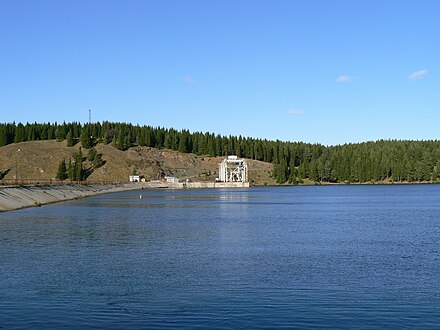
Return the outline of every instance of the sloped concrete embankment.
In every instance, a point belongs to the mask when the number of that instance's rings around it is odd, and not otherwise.
[[[141,189],[147,186],[141,183],[130,184],[117,184],[95,185],[70,185],[48,186],[7,187],[0,189],[0,211],[6,211],[52,203],[79,198],[100,194],[130,190]]]

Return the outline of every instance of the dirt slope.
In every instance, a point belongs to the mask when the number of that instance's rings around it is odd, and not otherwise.
[[[193,181],[213,181],[218,175],[218,163],[224,158],[218,157],[199,156],[192,154],[185,154],[166,149],[158,149],[146,147],[133,147],[126,151],[121,151],[110,145],[97,144],[96,148],[106,163],[100,168],[93,170],[88,178],[89,181],[102,181],[123,182],[127,181],[129,176],[135,171],[149,179],[156,179],[164,175],[176,176],[181,179],[189,178]],[[44,180],[54,180],[59,161],[65,158],[67,163],[73,153],[79,151],[79,143],[73,147],[66,147],[66,141],[59,142],[53,141],[32,141],[8,145],[0,148],[0,172],[9,171],[3,179],[15,179],[17,170],[19,179]],[[270,176],[272,165],[267,163],[251,160],[247,160],[249,165],[249,175],[251,183],[260,185],[269,184],[276,184]],[[88,150],[83,149],[83,155],[87,156]],[[86,167],[91,168],[90,164],[86,162]]]

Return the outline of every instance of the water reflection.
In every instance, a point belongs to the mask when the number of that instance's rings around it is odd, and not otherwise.
[[[440,270],[438,242],[440,231],[438,216],[440,212],[440,185],[413,187],[298,187],[227,190],[146,190],[105,195],[0,215],[0,269],[2,276],[0,283],[0,325],[6,328],[61,327],[141,328],[145,327],[228,328],[307,328],[314,327],[347,328],[434,328],[440,321],[440,286],[437,280]]]

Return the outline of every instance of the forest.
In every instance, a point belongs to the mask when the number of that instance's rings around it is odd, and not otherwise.
[[[66,141],[69,147],[79,142],[84,149],[91,149],[96,143],[112,144],[116,149],[125,150],[134,146],[145,146],[157,148],[165,148],[185,153],[193,153],[198,155],[217,156],[235,155],[250,159],[273,163],[273,177],[281,184],[286,183],[295,184],[302,183],[305,178],[317,182],[335,182],[356,183],[389,181],[394,182],[436,182],[440,177],[440,140],[419,141],[397,140],[381,140],[373,142],[355,143],[333,146],[300,142],[273,141],[239,136],[222,136],[217,134],[167,128],[135,125],[127,123],[101,122],[82,124],[77,122],[67,123],[0,123],[0,146],[27,141],[44,140]]]

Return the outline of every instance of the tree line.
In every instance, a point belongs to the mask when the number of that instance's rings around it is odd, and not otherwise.
[[[83,148],[90,149],[97,143],[111,144],[118,149],[125,150],[133,146],[144,146],[158,148],[165,148],[185,153],[210,156],[224,156],[233,154],[242,157],[267,162],[274,164],[272,176],[280,183],[300,183],[306,179],[318,182],[366,182],[390,180],[397,182],[436,181],[440,178],[440,140],[420,141],[390,140],[331,146],[298,142],[275,141],[238,136],[223,136],[205,132],[190,132],[189,130],[136,125],[125,123],[106,122],[87,124],[73,123],[8,123],[0,124],[0,147],[12,143],[39,140],[67,140],[68,147],[80,142]]]

